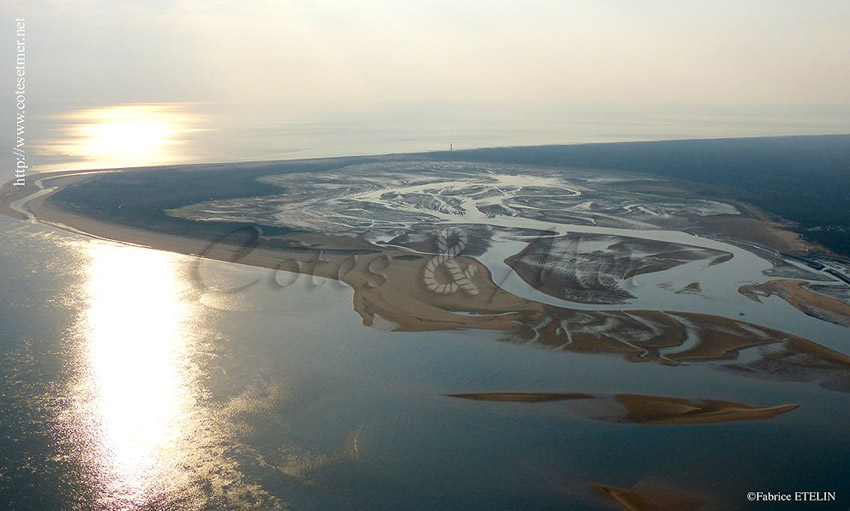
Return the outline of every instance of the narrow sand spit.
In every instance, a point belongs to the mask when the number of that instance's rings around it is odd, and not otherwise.
[[[756,301],[760,301],[760,297],[766,297],[774,294],[780,297],[799,310],[809,315],[848,327],[850,327],[850,304],[836,298],[823,295],[812,291],[806,288],[807,282],[793,279],[776,279],[760,285],[750,285],[739,288],[740,293]]]
[[[452,394],[450,397],[480,401],[523,403],[535,403],[561,401],[572,411],[586,418],[608,422],[659,425],[684,425],[767,419],[786,413],[799,407],[796,403],[762,407],[728,401],[679,398],[634,394],[594,395],[578,393],[508,393],[497,393]]]

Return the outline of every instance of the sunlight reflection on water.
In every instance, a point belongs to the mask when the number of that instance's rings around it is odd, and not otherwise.
[[[42,165],[39,170],[56,170],[145,166],[158,164],[187,162],[193,159],[186,145],[192,134],[200,131],[201,115],[188,112],[192,104],[176,103],[157,104],[127,104],[77,110],[52,116],[51,121],[59,131],[54,137],[41,144],[37,144],[36,149],[44,156],[62,161],[61,165]]]
[[[187,297],[188,285],[179,275],[176,255],[146,249],[93,243],[87,249],[90,259],[85,290],[87,308],[81,323],[81,374],[72,392],[74,429],[80,433],[90,469],[101,487],[102,503],[109,508],[138,505],[185,488],[191,475],[187,470],[196,462],[205,427],[203,408],[197,404],[203,393],[196,361],[196,340],[193,331],[193,319]]]
[[[72,170],[173,164],[250,161],[413,152],[480,147],[676,139],[847,133],[848,109],[759,108],[696,106],[687,109],[671,105],[596,105],[549,103],[390,103],[344,104],[174,102],[142,104],[120,104],[62,110],[37,120],[42,137],[30,146],[38,156],[34,171]]]
[[[282,502],[255,482],[256,471],[245,473],[242,464],[267,466],[252,449],[241,441],[244,416],[278,405],[266,395],[280,389],[255,382],[247,388],[237,385],[217,363],[226,350],[209,331],[210,310],[198,303],[199,296],[188,271],[189,258],[171,253],[92,240],[78,246],[84,262],[79,296],[80,316],[72,332],[68,359],[75,375],[62,395],[67,404],[59,415],[59,428],[69,450],[69,460],[80,465],[87,495],[78,496],[85,509],[207,509],[213,502],[218,509],[282,509]],[[231,390],[216,399],[209,387]]]
[[[191,433],[191,412],[198,390],[194,378],[187,330],[190,326],[171,254],[136,248],[95,245],[91,250],[88,289],[89,297],[85,323],[88,370],[77,392],[93,423],[91,430],[100,467],[112,494],[136,501],[173,477],[173,470],[188,454],[181,451],[181,440]]]

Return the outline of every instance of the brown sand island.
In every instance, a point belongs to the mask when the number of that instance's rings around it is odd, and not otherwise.
[[[227,233],[214,240],[182,236],[133,225],[120,224],[87,215],[85,209],[74,211],[59,207],[48,198],[65,187],[83,185],[104,171],[55,173],[34,176],[23,191],[7,184],[0,191],[0,211],[20,218],[32,215],[37,221],[103,239],[213,259],[335,279],[353,288],[353,307],[367,326],[379,321],[397,331],[421,331],[455,329],[484,329],[504,332],[504,342],[529,342],[574,352],[618,354],[633,362],[653,361],[671,365],[704,361],[725,361],[725,369],[737,369],[741,374],[786,380],[813,381],[834,390],[850,391],[850,357],[793,335],[733,319],[703,314],[666,311],[608,311],[576,310],[548,305],[511,294],[494,283],[488,268],[473,258],[457,256],[459,267],[475,271],[472,279],[479,292],[436,293],[425,286],[421,277],[431,257],[415,255],[399,248],[372,244],[363,239],[331,234],[297,232],[267,236],[250,229]],[[760,359],[743,365],[734,362],[740,349],[770,347],[760,353]],[[436,279],[451,283],[452,277],[443,266],[438,266]],[[205,291],[214,292],[198,274],[195,283]],[[765,229],[776,229],[776,225],[766,224]]]
[[[624,511],[697,511],[708,508],[710,502],[713,508],[723,508],[711,502],[710,498],[703,494],[685,490],[664,482],[650,478],[637,482],[631,489],[623,489],[601,484],[593,484],[593,491],[616,504]]]
[[[741,294],[759,302],[761,297],[767,297],[773,295],[777,295],[799,310],[808,315],[850,328],[850,304],[836,298],[823,295],[807,289],[805,281],[790,279],[776,279],[760,285],[746,285],[738,289]]]
[[[688,425],[750,420],[768,419],[798,408],[798,404],[788,404],[762,407],[719,400],[703,400],[634,394],[594,395],[578,393],[483,393],[453,394],[449,397],[479,401],[522,403],[536,403],[560,401],[568,405],[572,411],[588,419],[619,423],[658,425]]]

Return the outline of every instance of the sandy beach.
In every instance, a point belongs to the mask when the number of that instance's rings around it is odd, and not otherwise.
[[[782,345],[782,349],[766,356],[775,357],[777,353],[798,353],[806,356],[793,363],[798,367],[850,367],[850,358],[796,336],[722,317],[703,314],[659,311],[578,311],[544,304],[509,293],[494,283],[486,266],[471,258],[459,256],[455,259],[461,268],[474,269],[473,282],[479,292],[436,293],[427,287],[422,278],[431,256],[417,255],[393,247],[378,247],[354,238],[315,234],[294,234],[281,237],[258,236],[247,245],[237,236],[216,240],[206,240],[163,233],[98,220],[56,207],[46,200],[52,191],[25,202],[25,209],[40,222],[98,238],[178,253],[337,280],[351,287],[353,309],[361,316],[363,324],[399,331],[429,331],[453,329],[478,329],[504,331],[508,342],[529,342],[581,353],[614,353],[634,362],[654,361],[672,365],[702,360],[734,360],[740,350],[770,344]],[[58,189],[90,179],[92,173],[68,172],[38,176],[44,187]],[[841,310],[836,301],[791,285],[796,300]],[[1,210],[20,218],[20,212],[8,208],[13,201],[21,202],[23,193],[6,186],[0,199]],[[437,266],[436,279],[450,283],[451,277],[443,266]],[[273,242],[283,239],[298,249],[271,248]],[[638,343],[628,340],[639,331],[644,339]],[[37,193],[37,187],[30,186],[28,193]]]

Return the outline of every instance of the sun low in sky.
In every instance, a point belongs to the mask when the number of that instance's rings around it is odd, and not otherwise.
[[[27,43],[28,145],[39,156],[29,162],[32,171],[398,152],[491,146],[729,136],[843,133],[850,129],[850,1],[771,0],[699,2],[664,1],[465,0],[395,1],[364,0],[212,1],[193,0],[95,1],[36,0],[0,6],[7,19],[25,18]],[[2,47],[14,48],[14,26],[0,34]],[[0,103],[0,115],[13,119],[14,102]]]
[[[203,129],[196,126],[199,122],[198,116],[186,112],[188,104],[130,104],[81,109],[51,116],[51,121],[58,126],[59,133],[54,137],[40,143],[36,147],[41,154],[59,156],[66,160],[55,169],[69,169],[68,160],[77,160],[79,168],[104,168],[152,165],[165,162],[178,162],[188,160],[193,155],[185,153],[185,145],[188,136]],[[48,166],[40,170],[52,170]]]

